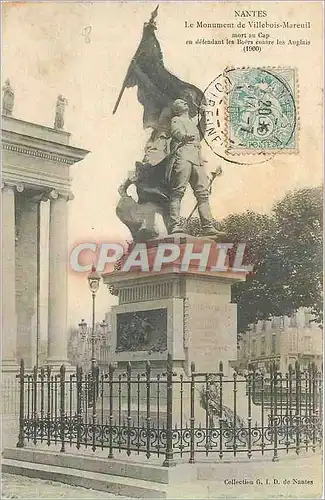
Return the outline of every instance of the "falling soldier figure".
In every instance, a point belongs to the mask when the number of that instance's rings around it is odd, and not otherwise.
[[[197,201],[197,206],[204,236],[218,236],[218,232],[214,226],[209,201],[209,191],[208,178],[202,165],[200,137],[198,128],[189,116],[189,107],[186,101],[177,98],[172,105],[173,116],[171,123],[171,159],[169,167],[167,170],[167,182],[170,187],[169,224],[169,234],[182,232],[183,228],[180,224],[180,215],[181,201],[185,193],[188,183],[190,183]]]

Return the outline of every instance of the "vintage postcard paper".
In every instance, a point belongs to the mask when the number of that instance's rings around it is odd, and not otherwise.
[[[322,498],[323,392],[322,252],[323,150],[323,1],[242,2],[109,2],[7,2],[2,2],[2,149],[2,485],[4,498],[109,498]]]

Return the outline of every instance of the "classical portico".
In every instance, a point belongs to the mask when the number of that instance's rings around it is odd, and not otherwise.
[[[20,359],[24,358],[27,367],[31,368],[36,362],[36,346],[40,328],[39,304],[40,300],[40,266],[42,262],[42,248],[40,248],[40,234],[42,230],[40,219],[41,202],[49,204],[49,242],[48,319],[48,363],[55,366],[67,361],[67,305],[68,225],[68,202],[73,198],[69,173],[70,166],[82,160],[87,155],[88,151],[69,145],[71,135],[61,129],[50,128],[14,118],[6,113],[2,117],[3,159],[2,182],[2,242],[3,246],[2,291],[2,336],[3,340],[2,365],[4,371],[15,371]]]

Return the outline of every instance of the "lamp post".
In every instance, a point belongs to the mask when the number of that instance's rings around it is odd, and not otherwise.
[[[95,300],[96,294],[99,288],[99,283],[101,278],[96,269],[94,264],[90,273],[88,279],[89,288],[92,294],[92,323],[91,346],[91,360],[92,374],[94,374],[95,364],[96,364],[95,353]]]

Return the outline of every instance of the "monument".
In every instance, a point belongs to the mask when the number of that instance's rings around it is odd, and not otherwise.
[[[191,247],[190,267],[185,271],[175,262],[156,272],[151,267],[146,273],[135,269],[126,271],[120,270],[103,275],[104,283],[113,288],[120,302],[112,308],[112,330],[111,357],[123,371],[128,361],[142,370],[145,361],[152,360],[152,368],[159,371],[165,364],[168,352],[172,355],[174,369],[189,375],[190,365],[194,361],[197,371],[214,372],[218,371],[218,362],[222,360],[227,371],[228,361],[236,357],[237,333],[236,305],[231,303],[231,286],[234,282],[245,279],[245,273],[223,270],[219,272],[202,271],[197,262],[205,244],[213,246],[216,257],[220,251],[218,243],[224,235],[215,229],[209,202],[209,181],[202,165],[201,152],[201,142],[205,129],[205,98],[203,92],[192,84],[184,82],[165,69],[160,45],[155,35],[157,8],[152,14],[149,22],[144,24],[142,40],[131,62],[113,113],[117,110],[124,90],[129,87],[138,86],[138,100],[144,106],[143,127],[153,129],[145,148],[143,160],[135,162],[135,169],[118,190],[121,197],[117,207],[117,215],[130,229],[134,243],[143,242],[146,253],[152,258],[161,244],[175,244],[179,246],[181,255]],[[180,216],[181,201],[189,183],[196,198],[203,236],[199,239],[186,234],[186,228],[182,227]],[[155,223],[157,213],[162,215],[168,234],[165,238],[161,238]],[[135,184],[138,196],[137,202],[128,195],[128,189],[131,184]],[[222,172],[219,166],[214,176]]]

